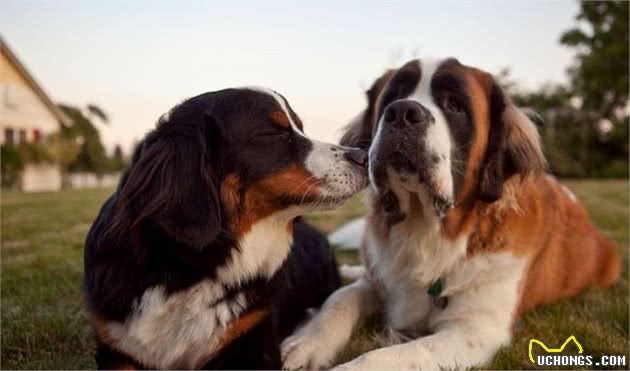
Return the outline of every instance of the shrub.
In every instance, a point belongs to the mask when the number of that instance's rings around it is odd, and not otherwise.
[[[2,187],[15,187],[19,183],[20,177],[24,164],[21,153],[17,148],[11,146],[3,145],[0,148],[1,183]]]

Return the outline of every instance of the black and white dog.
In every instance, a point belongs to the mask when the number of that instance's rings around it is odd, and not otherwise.
[[[367,185],[367,152],[315,141],[304,135],[301,122],[284,98],[274,91],[260,88],[240,88],[207,93],[187,100],[170,111],[140,144],[116,191],[105,204],[87,236],[85,248],[85,286],[89,312],[98,342],[96,361],[100,368],[246,368],[280,368],[279,344],[304,317],[306,308],[319,306],[340,284],[336,264],[325,237],[299,219],[300,215],[311,210],[334,208]]]

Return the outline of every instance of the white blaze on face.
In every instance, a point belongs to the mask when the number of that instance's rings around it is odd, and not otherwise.
[[[368,171],[369,183],[374,192],[377,193],[379,192],[378,187],[375,176],[373,172],[374,168],[373,164],[375,163],[376,149],[379,148],[381,142],[383,122],[382,116],[379,120],[376,132],[373,139],[368,151],[368,158],[369,164]]]
[[[273,90],[262,87],[247,87],[247,89],[261,92],[270,96],[277,102],[288,119],[292,130],[297,134],[309,140],[312,144],[312,148],[305,162],[306,167],[315,177],[320,178],[327,175],[328,171],[334,164],[334,159],[333,152],[329,149],[335,145],[328,144],[314,140],[308,137],[302,132],[293,119],[293,118],[283,97]]]
[[[429,124],[425,137],[418,139],[421,141],[420,145],[425,146],[429,152],[436,155],[439,160],[431,175],[434,189],[439,194],[453,200],[454,193],[453,186],[453,179],[451,171],[451,158],[452,142],[447,120],[442,111],[437,105],[434,100],[431,89],[431,82],[434,75],[439,66],[443,63],[444,60],[424,59],[420,61],[421,74],[421,78],[420,82],[414,91],[407,99],[413,100],[419,103],[423,106],[430,112],[434,119],[433,123]]]
[[[287,104],[286,100],[276,92],[270,89],[262,87],[246,87],[246,89],[261,92],[270,96],[276,101],[288,119],[292,130],[298,135],[306,139],[310,142],[312,147],[304,163],[305,168],[311,173],[314,179],[323,181],[317,185],[322,196],[340,197],[343,198],[348,197],[358,191],[363,187],[363,177],[357,174],[357,172],[349,162],[343,158],[343,154],[348,148],[316,140],[309,137],[298,127],[293,118]]]

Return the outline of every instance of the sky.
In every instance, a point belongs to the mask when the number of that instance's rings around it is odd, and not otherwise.
[[[386,68],[398,66],[415,57],[456,57],[460,62],[496,73],[509,66],[513,80],[525,88],[536,88],[546,83],[566,81],[566,69],[573,59],[573,52],[557,43],[561,33],[574,25],[578,7],[576,1],[404,1],[223,2],[97,1],[0,1],[0,34],[54,101],[79,106],[95,103],[108,113],[111,121],[108,126],[99,125],[103,139],[110,151],[117,142],[128,152],[134,143],[155,126],[157,118],[183,99],[205,92],[226,88],[253,85],[269,87],[283,94],[304,122],[307,135],[330,142],[340,136],[340,129],[365,107],[364,91]]]

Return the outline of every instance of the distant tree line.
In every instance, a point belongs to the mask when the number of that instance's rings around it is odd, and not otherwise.
[[[576,20],[576,26],[560,35],[560,43],[576,51],[574,62],[567,71],[570,79],[568,84],[549,84],[536,91],[518,91],[510,81],[504,81],[518,105],[532,108],[540,114],[544,122],[541,132],[546,154],[553,172],[563,177],[628,177],[629,163],[629,127],[630,105],[628,99],[629,75],[629,3],[625,1],[582,1]]]

